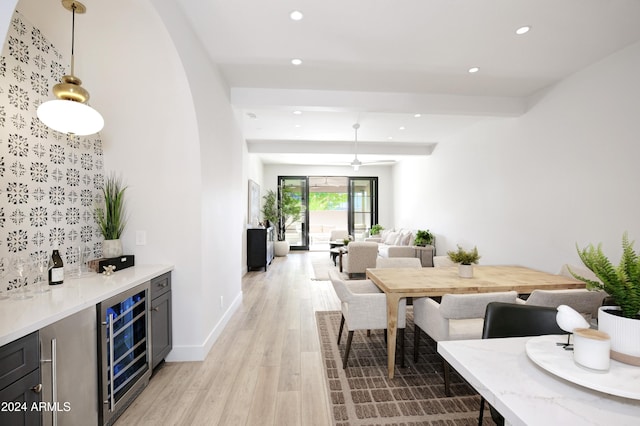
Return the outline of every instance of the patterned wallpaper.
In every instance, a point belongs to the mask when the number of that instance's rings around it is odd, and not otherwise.
[[[82,250],[88,259],[100,257],[102,238],[94,219],[94,207],[101,199],[101,187],[104,173],[102,143],[99,134],[81,137],[62,134],[47,127],[35,116],[38,104],[53,98],[51,89],[67,71],[70,63],[41,32],[16,11],[13,16],[0,60],[0,285],[10,289],[34,283],[35,274],[21,278],[12,266],[16,258],[34,259],[38,257],[49,257],[55,241],[59,241],[60,253],[67,267],[77,264],[76,250]]]

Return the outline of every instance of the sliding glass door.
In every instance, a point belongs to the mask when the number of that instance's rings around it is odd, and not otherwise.
[[[298,217],[288,218],[284,223],[281,219],[280,227],[282,235],[278,238],[288,241],[292,250],[308,250],[309,245],[308,222],[308,178],[305,176],[279,176],[278,195],[278,204],[282,205],[283,202],[292,204],[295,208],[299,208],[299,213]]]
[[[351,234],[356,241],[362,241],[368,236],[371,225],[378,223],[378,206],[377,201],[378,177],[349,177],[349,191],[348,195],[349,207],[348,223],[350,236]]]

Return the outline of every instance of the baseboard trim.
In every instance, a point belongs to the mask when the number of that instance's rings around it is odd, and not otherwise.
[[[242,292],[240,292],[230,305],[216,325],[213,328],[202,345],[194,345],[174,346],[169,354],[165,357],[166,362],[184,362],[203,361],[221,334],[235,312],[242,305]]]

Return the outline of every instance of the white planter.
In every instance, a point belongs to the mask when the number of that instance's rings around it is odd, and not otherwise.
[[[462,278],[472,278],[473,276],[473,265],[469,265],[459,264],[458,266],[459,276]]]
[[[274,241],[274,252],[275,256],[280,257],[286,256],[289,252],[290,248],[289,242],[287,241]]]
[[[640,320],[627,318],[609,313],[606,311],[618,310],[622,310],[618,307],[608,306],[599,307],[598,316],[598,329],[608,334],[611,339],[611,358],[618,361],[628,364],[640,366]]]
[[[104,240],[102,244],[102,253],[103,257],[108,258],[112,258],[122,256],[123,252],[122,244],[120,238],[115,240]]]

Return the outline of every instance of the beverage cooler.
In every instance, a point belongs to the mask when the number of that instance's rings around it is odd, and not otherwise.
[[[97,309],[98,321],[101,326],[101,335],[98,341],[98,350],[101,369],[99,376],[100,399],[102,406],[100,412],[100,424],[105,425],[113,424],[118,417],[146,386],[151,375],[150,358],[150,322],[148,313],[150,308],[149,288],[149,281],[118,295],[99,304]]]

